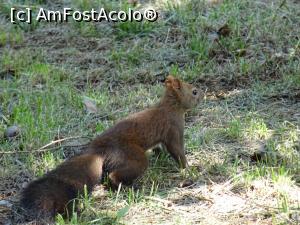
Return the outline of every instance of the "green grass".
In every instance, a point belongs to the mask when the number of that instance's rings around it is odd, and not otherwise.
[[[221,224],[227,222],[234,224],[256,221],[275,224],[296,223],[295,214],[299,208],[299,199],[295,197],[300,185],[299,148],[299,99],[300,79],[299,4],[291,1],[275,1],[271,3],[245,0],[239,1],[227,0],[214,4],[195,0],[167,1],[159,0],[148,4],[159,10],[160,16],[156,22],[81,23],[75,22],[60,24],[49,23],[13,24],[9,23],[9,11],[12,4],[20,8],[24,6],[52,8],[48,1],[22,1],[0,2],[0,94],[0,149],[1,165],[0,170],[1,180],[9,184],[5,189],[20,190],[26,176],[19,171],[37,177],[41,176],[75,153],[77,148],[66,146],[81,143],[69,141],[53,146],[45,152],[29,153],[58,138],[74,136],[96,136],[122,118],[156,103],[163,90],[161,80],[169,73],[193,83],[207,93],[206,97],[197,107],[187,114],[185,133],[185,147],[190,168],[182,171],[164,150],[159,155],[149,154],[149,168],[141,179],[136,182],[137,189],[123,187],[115,192],[107,190],[92,196],[78,196],[82,206],[82,213],[73,215],[70,221],[64,221],[61,216],[57,216],[57,224],[128,224],[132,222],[139,224],[164,223],[179,224],[210,223]],[[134,7],[125,1],[92,0],[62,1],[69,7],[85,10],[102,6],[109,10],[139,9],[148,6],[142,1]],[[236,197],[246,198],[246,212],[254,212],[250,218],[241,210],[219,216],[219,209],[214,208],[216,199],[233,192]],[[3,138],[5,130],[12,125],[20,126],[20,137],[10,140]],[[97,113],[89,113],[84,103],[85,98],[91,99],[97,108]],[[178,188],[181,182],[187,179],[195,183],[191,188]],[[263,151],[263,159],[255,160],[253,156]],[[224,35],[220,29],[228,27],[229,33]]]

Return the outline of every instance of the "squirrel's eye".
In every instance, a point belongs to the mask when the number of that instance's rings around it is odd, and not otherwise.
[[[198,92],[195,88],[192,93],[194,94],[192,95],[197,95],[198,93]]]

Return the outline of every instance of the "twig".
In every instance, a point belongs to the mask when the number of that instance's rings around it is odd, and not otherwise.
[[[178,210],[171,201],[158,198],[150,196],[146,196],[143,198],[158,202],[162,203],[162,205],[158,206],[165,210],[174,212],[174,211],[178,213],[182,213],[182,211],[187,211],[183,209]]]
[[[161,199],[156,197],[149,196],[145,196],[144,198],[150,200],[155,201],[168,205],[172,205],[172,202],[168,200]]]
[[[0,154],[8,154],[25,153],[32,153],[45,152],[51,150],[57,149],[58,148],[62,146],[60,146],[49,148],[48,147],[52,145],[60,143],[67,140],[83,138],[88,138],[89,140],[89,137],[77,136],[74,137],[68,137],[56,140],[49,143],[43,146],[38,149],[34,150],[22,151],[9,151],[5,152],[5,151],[0,152]],[[83,145],[79,145],[65,146],[68,147],[76,147],[88,145],[89,144],[81,144]]]
[[[77,137],[69,137],[60,139],[53,141],[52,141],[49,143],[36,150],[36,151],[40,151],[54,144],[60,143],[67,140],[75,139],[82,138],[79,136],[75,136]]]

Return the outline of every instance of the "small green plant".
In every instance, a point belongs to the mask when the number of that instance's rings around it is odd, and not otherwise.
[[[255,138],[264,139],[268,137],[269,131],[266,124],[265,123],[263,119],[259,118],[253,118],[249,117],[247,120],[247,124],[245,128],[245,133],[251,138]]]
[[[243,58],[239,58],[239,68],[240,74],[244,75],[248,75],[250,71],[251,67],[251,65],[247,60]]]
[[[117,30],[117,39],[122,39],[126,37],[138,36],[142,36],[146,35],[153,30],[155,25],[151,22],[145,21],[141,22],[135,21],[126,21],[124,22],[120,21],[116,23],[115,26]]]
[[[227,136],[233,139],[239,139],[243,137],[243,129],[241,121],[238,119],[234,119],[236,120],[232,120],[229,124],[228,129],[227,127],[226,132]]]
[[[280,194],[280,196],[278,200],[278,203],[279,207],[283,213],[288,213],[289,211],[289,203],[288,196],[285,194]]]
[[[172,64],[170,70],[170,72],[169,73],[175,76],[178,75],[180,74],[178,73],[180,73],[178,64]]]
[[[142,197],[139,189],[135,190],[133,189],[135,188],[132,188],[128,189],[127,197],[127,201],[129,205],[134,204],[132,203],[137,203],[141,198]]]
[[[159,185],[157,182],[157,185],[155,181],[152,181],[151,187],[150,191],[149,196],[153,196],[156,195],[156,194],[158,190]]]
[[[189,41],[189,43],[188,45],[191,50],[192,54],[197,56],[197,59],[202,60],[207,60],[209,55],[210,44],[208,40],[206,38],[199,36],[201,37],[196,36],[192,36]]]

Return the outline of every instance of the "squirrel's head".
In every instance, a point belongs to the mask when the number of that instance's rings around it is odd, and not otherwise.
[[[173,94],[181,107],[186,110],[195,107],[203,96],[202,92],[192,85],[182,81],[176,78],[171,75],[170,75],[166,78],[165,83],[166,89]]]

